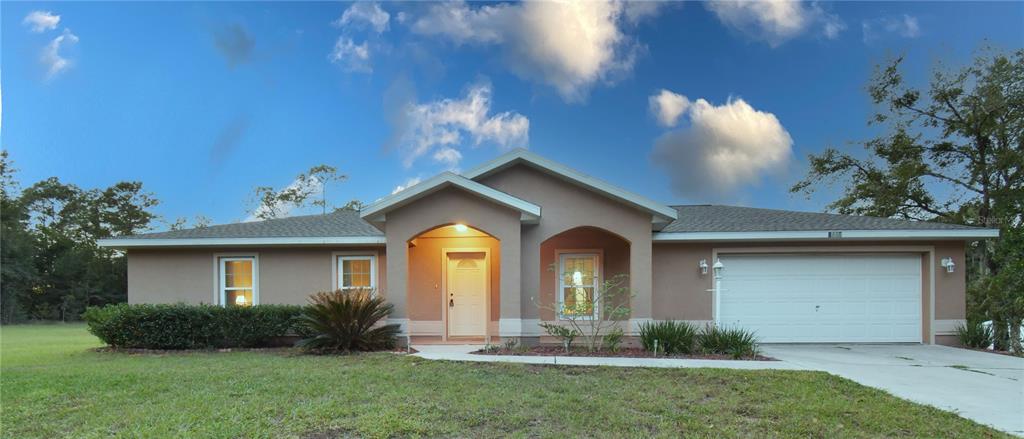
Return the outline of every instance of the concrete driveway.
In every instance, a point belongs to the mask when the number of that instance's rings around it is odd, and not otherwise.
[[[1015,435],[1024,436],[1024,359],[1002,355],[934,345],[909,345],[820,344],[816,345],[762,345],[764,354],[805,368],[826,371],[862,384],[884,390],[901,398],[955,412],[964,417]]]

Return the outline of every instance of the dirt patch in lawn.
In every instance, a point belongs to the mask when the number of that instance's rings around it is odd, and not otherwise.
[[[638,348],[624,348],[614,351],[601,350],[592,352],[584,349],[573,349],[567,353],[564,348],[557,346],[537,346],[528,348],[509,349],[505,348],[475,351],[471,354],[484,355],[530,356],[611,357],[634,358],[658,358],[681,359],[716,360],[761,361],[778,361],[773,358],[760,355],[736,359],[729,355],[717,354],[679,354],[654,356],[651,352]]]

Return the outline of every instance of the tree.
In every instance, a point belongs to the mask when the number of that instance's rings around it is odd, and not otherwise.
[[[326,190],[329,183],[347,180],[347,175],[338,174],[336,167],[322,164],[311,168],[306,172],[299,174],[291,184],[281,190],[277,190],[269,186],[259,186],[254,189],[255,206],[249,211],[254,217],[265,220],[283,217],[293,209],[305,207],[307,204],[321,207],[322,213],[326,214],[327,208]],[[321,195],[320,199],[311,198],[318,193]]]
[[[926,91],[907,85],[902,75],[902,56],[878,69],[868,88],[872,101],[880,108],[868,124],[887,127],[887,133],[864,143],[869,157],[862,158],[830,148],[819,155],[811,155],[809,175],[791,188],[791,192],[813,193],[819,182],[846,182],[845,193],[827,207],[840,213],[934,221],[1002,229],[1003,236],[1020,234],[1024,209],[1024,116],[1024,49],[1010,53],[987,52],[978,56],[972,65],[953,71],[937,68]],[[1010,287],[1013,283],[995,280],[1017,278],[1017,273],[1002,271],[1019,269],[1019,265],[1005,265],[1009,260],[1005,255],[1024,253],[1024,247],[1019,240],[1002,239],[997,242],[980,242],[969,247],[970,277],[991,276],[982,288],[971,288],[977,294],[994,294],[1005,298],[998,300],[969,299],[982,308],[971,310],[992,319],[998,328],[1004,328],[1000,343],[1012,337],[1005,333],[1005,327],[1018,328],[1024,314],[1005,304],[1023,301],[1024,290]]]
[[[155,217],[151,210],[159,202],[137,182],[119,182],[105,189],[84,190],[74,185],[62,183],[58,178],[51,178],[35,183],[19,193],[8,154],[5,150],[0,157],[1,214],[0,249],[1,254],[0,279],[4,323],[23,317],[39,319],[76,319],[86,306],[126,301],[126,261],[123,254],[96,245],[96,240],[113,236],[132,234],[147,230]]]
[[[365,204],[357,199],[353,199],[348,202],[343,206],[334,210],[342,210],[358,212],[362,210],[365,206]]]
[[[15,197],[18,187],[13,175],[15,171],[8,156],[8,151],[0,151],[0,323],[9,323],[22,316],[23,312],[17,300],[19,293],[31,290],[38,280],[38,276],[34,262],[37,244],[28,226],[29,215],[23,204]]]
[[[549,333],[564,339],[569,338],[569,345],[576,336],[581,337],[588,351],[597,351],[602,347],[605,335],[629,318],[630,311],[629,302],[632,294],[628,286],[628,275],[618,274],[602,282],[598,288],[589,290],[589,300],[577,300],[571,303],[542,304],[538,307],[553,311],[558,319],[566,321],[569,328],[568,332],[549,324],[541,324]]]
[[[172,222],[162,221],[167,227],[167,229],[172,231],[193,228],[204,228],[209,226],[213,222],[210,218],[203,215],[196,215],[192,223],[190,225],[187,217],[178,217]]]

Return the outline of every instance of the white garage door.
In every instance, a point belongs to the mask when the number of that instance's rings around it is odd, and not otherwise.
[[[740,326],[755,331],[762,342],[921,342],[921,257],[917,255],[839,255],[803,254],[799,255],[742,255],[720,256],[723,265],[719,320],[724,324]]]

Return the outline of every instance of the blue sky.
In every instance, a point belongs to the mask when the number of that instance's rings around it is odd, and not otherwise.
[[[1015,50],[1024,42],[1024,3],[931,2],[747,3],[589,3],[582,7],[562,4],[479,3],[37,3],[3,2],[2,7],[2,142],[19,168],[22,185],[52,176],[85,187],[104,187],[120,180],[139,180],[162,201],[156,212],[169,219],[204,215],[219,223],[245,219],[251,191],[256,185],[287,186],[297,174],[321,162],[338,167],[350,180],[330,187],[329,197],[337,206],[353,198],[370,202],[417,178],[427,178],[445,169],[469,169],[518,145],[628,189],[667,203],[718,203],[820,211],[834,192],[826,191],[808,201],[786,191],[806,170],[806,155],[831,146],[860,150],[855,143],[878,133],[865,122],[873,110],[864,89],[875,65],[894,55],[907,55],[907,79],[923,83],[937,62],[961,66],[984,44]]]

